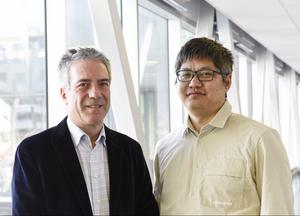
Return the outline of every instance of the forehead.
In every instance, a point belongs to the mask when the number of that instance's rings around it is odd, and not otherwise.
[[[108,71],[106,67],[101,61],[93,60],[78,60],[74,62],[73,62],[71,66],[70,67],[70,77],[74,79],[75,78],[98,78],[100,79],[109,78],[109,76]]]
[[[192,58],[194,59],[188,59],[184,62],[182,63],[181,68],[198,69],[207,67],[205,68],[208,68],[215,69],[216,67],[214,63],[211,59],[207,58],[200,58],[202,59],[196,58]]]

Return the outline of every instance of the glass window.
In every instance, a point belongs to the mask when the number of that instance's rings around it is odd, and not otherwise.
[[[246,56],[237,52],[238,54],[236,55],[238,72],[239,87],[239,91],[241,106],[241,114],[246,115],[244,116],[252,117],[252,80],[253,64],[250,59]]]
[[[88,1],[84,0],[66,0],[66,17],[67,39],[66,37],[67,44],[67,48],[71,47],[84,46],[95,46],[94,30],[91,16],[89,8]]]
[[[11,184],[12,170],[15,150],[20,141],[26,137],[42,130],[46,128],[47,123],[46,114],[46,82],[45,59],[45,50],[44,1],[34,0],[11,0],[1,4],[0,9],[0,78],[0,158],[0,215],[11,215]]]
[[[169,116],[169,86],[168,61],[167,20],[139,6],[139,76],[140,98],[140,108],[144,126],[145,138],[145,142],[149,149],[150,159],[153,159],[155,142],[164,135],[169,132],[170,117]]]
[[[195,33],[194,33],[190,31],[185,28],[181,28],[181,45],[183,45],[188,41],[193,38],[195,38]],[[185,108],[183,104],[181,105],[182,107],[182,114],[183,112],[182,119],[182,123],[186,122],[188,116],[188,112],[186,108]],[[177,98],[176,98],[177,100],[179,99]],[[179,53],[179,50],[178,51]]]
[[[183,45],[185,43],[189,40],[195,37],[195,34],[188,30],[184,28],[181,28],[181,44]]]

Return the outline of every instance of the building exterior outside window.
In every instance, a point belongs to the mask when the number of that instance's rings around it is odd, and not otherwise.
[[[145,137],[145,141],[149,149],[150,160],[153,159],[155,145],[158,139],[169,132],[170,117],[169,110],[169,88],[168,59],[167,20],[164,18],[142,7],[139,7],[139,75],[140,97],[140,109],[144,126]]]
[[[46,113],[46,87],[45,50],[44,1],[32,0],[11,0],[1,4],[0,11],[0,113],[0,211],[0,215],[11,215],[11,184],[12,170],[15,150],[20,141],[27,136],[45,129],[47,124]]]

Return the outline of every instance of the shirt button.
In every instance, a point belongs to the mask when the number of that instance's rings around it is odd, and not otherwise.
[[[100,203],[101,200],[99,199],[98,198],[97,203]]]

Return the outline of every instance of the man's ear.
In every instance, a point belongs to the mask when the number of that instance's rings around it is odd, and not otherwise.
[[[228,92],[229,88],[230,89],[232,81],[232,73],[231,73],[227,75],[225,80],[224,83],[226,91]]]
[[[68,104],[68,100],[67,93],[65,88],[61,87],[60,90],[60,94],[66,106]]]

